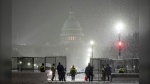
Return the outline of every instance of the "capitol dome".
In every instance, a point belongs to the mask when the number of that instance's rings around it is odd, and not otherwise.
[[[84,35],[82,32],[82,28],[80,24],[75,18],[73,14],[75,13],[73,12],[69,12],[70,14],[69,18],[65,21],[63,27],[62,26],[62,31],[60,35],[61,44],[66,44],[72,42],[82,42],[82,38]]]
[[[62,30],[66,29],[70,28],[68,29],[72,28],[81,29],[82,30],[80,23],[77,21],[73,15],[73,12],[70,12],[70,16],[69,17],[65,22],[63,26]]]

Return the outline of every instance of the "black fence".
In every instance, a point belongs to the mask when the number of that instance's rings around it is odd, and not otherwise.
[[[101,79],[102,77],[102,69],[101,71],[102,65],[104,65],[109,64],[110,66],[111,68],[112,66],[112,72],[114,73],[118,73],[118,70],[120,66],[123,66],[125,70],[125,73],[139,73],[139,59],[130,59],[116,60],[118,59],[115,60],[107,58],[93,58],[93,62],[94,70],[93,71],[94,75],[93,80],[95,81],[99,81],[103,79]],[[92,59],[90,59],[90,63],[92,64]]]
[[[67,68],[66,63],[66,56],[57,56],[53,57],[12,57],[12,70],[15,71],[21,71],[19,72],[28,71],[39,71],[39,67],[40,67],[42,63],[45,63],[46,70],[49,70],[51,66],[53,63],[57,66],[59,62],[65,67]]]
[[[100,81],[102,76],[102,73],[101,75],[102,71],[101,68],[103,63],[103,65],[104,65],[113,63],[111,59],[107,58],[93,58],[93,64],[94,68],[93,73],[94,75],[93,80],[96,81]],[[90,59],[90,63],[92,64],[92,59]]]

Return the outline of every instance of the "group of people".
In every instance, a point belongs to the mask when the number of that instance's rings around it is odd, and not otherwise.
[[[57,69],[59,81],[66,81],[65,76],[66,72],[66,68],[63,67],[63,65],[61,65],[60,61],[57,67]],[[93,81],[93,75],[94,77],[93,72],[93,68],[90,64],[90,62],[86,68],[85,67],[85,72],[87,79],[86,80],[90,79],[89,80],[89,81]],[[77,73],[77,71],[75,67],[74,68],[74,64],[70,69],[71,80],[74,81],[75,81],[75,76]],[[54,63],[51,67],[52,75],[51,81],[52,79],[52,82],[55,76],[56,68]],[[45,72],[45,67],[43,62],[40,68],[40,71],[43,72]]]
[[[109,82],[110,79],[110,77],[112,70],[112,69],[109,65],[108,63],[105,68],[104,64],[103,66],[102,64],[102,80],[105,81],[106,81],[106,75]]]
[[[106,76],[109,82],[110,81],[110,77],[112,70],[112,69],[109,65],[108,63],[106,66],[102,65],[102,70],[101,68],[102,72],[102,80],[105,81],[106,81]],[[122,65],[119,69],[119,73],[124,73],[125,71]]]
[[[59,81],[66,81],[65,76],[66,72],[66,68],[64,68],[63,64],[62,66],[60,62],[59,61],[57,68],[55,66],[55,64],[52,65],[50,69],[51,69],[52,73],[52,78],[51,79],[53,82],[53,78],[54,80],[56,70],[57,69]],[[46,68],[45,70],[45,67],[43,62],[40,68],[41,73],[42,72],[45,72]]]
[[[93,79],[93,75],[94,77],[93,71],[94,67],[90,65],[90,62],[86,68],[85,67],[85,71],[86,77],[85,78],[86,82],[89,78],[89,83],[91,81],[92,83]]]
[[[64,68],[64,67],[59,61],[58,67],[57,65],[57,69],[59,81],[66,81],[65,76],[66,72],[66,68]],[[53,72],[52,71],[52,73],[53,73]],[[53,80],[52,79],[52,81],[53,81]]]
[[[52,82],[55,76],[56,69],[57,69],[59,81],[66,81],[65,77],[66,71],[66,67],[65,69],[63,65],[60,64],[62,63],[59,62],[57,68],[56,68],[54,63],[51,67],[52,75],[51,81],[52,79]],[[70,69],[71,80],[74,81],[75,81],[75,76],[77,71],[75,67],[74,68],[74,64]],[[45,72],[46,68],[45,70],[45,67],[43,62],[40,68],[40,71],[43,72]]]
[[[66,68],[64,68],[64,66],[59,62],[56,69],[56,66],[55,68],[55,64],[54,64],[51,66],[52,76],[51,80],[53,81],[53,78],[54,80],[56,70],[57,69],[58,75],[59,81],[66,81],[65,76],[66,72]],[[108,63],[105,67],[103,64],[101,69],[102,71],[102,80],[105,81],[106,81],[106,76],[109,82],[110,81],[110,77],[112,70],[112,69]],[[93,71],[94,67],[90,65],[90,62],[87,67],[85,69],[85,78],[86,82],[88,79],[90,83],[91,82],[93,81],[93,75],[94,77]],[[70,69],[71,80],[74,81],[75,81],[75,76],[77,72],[76,67],[75,69],[74,64]],[[41,72],[45,72],[45,67],[43,62],[40,68]],[[119,73],[124,73],[124,69],[125,68],[121,67],[120,66]]]

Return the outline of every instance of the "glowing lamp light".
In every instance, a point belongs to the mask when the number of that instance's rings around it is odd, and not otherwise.
[[[91,41],[90,44],[93,45],[94,43],[94,41]]]
[[[32,64],[28,63],[27,65],[30,66]]]
[[[19,63],[22,64],[21,60]]]
[[[123,45],[122,44],[122,42],[119,42],[119,46]]]
[[[116,28],[118,32],[119,34],[120,32],[124,26],[122,23],[118,23],[116,26]]]
[[[36,66],[36,64],[33,65]]]

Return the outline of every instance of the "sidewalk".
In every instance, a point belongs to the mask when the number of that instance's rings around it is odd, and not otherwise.
[[[98,82],[98,81],[91,82],[79,81],[72,81],[74,82],[70,81],[63,82],[55,81],[51,82],[53,81],[51,81],[45,84],[53,84],[57,83],[58,84],[139,84],[139,82],[133,81],[125,82],[117,81],[119,82],[115,82],[105,81],[107,82],[102,81]]]

